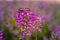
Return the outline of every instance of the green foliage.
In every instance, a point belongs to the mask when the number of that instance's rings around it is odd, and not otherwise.
[[[9,21],[12,26],[14,29],[18,29],[18,28],[15,23],[14,17],[10,17]]]
[[[44,22],[42,28],[43,26],[42,31],[42,33],[47,36],[50,37],[50,31],[48,29],[48,22],[46,21]]]
[[[13,40],[13,36],[14,36],[5,25],[3,29],[4,29],[4,33],[3,31],[4,35],[5,40]]]

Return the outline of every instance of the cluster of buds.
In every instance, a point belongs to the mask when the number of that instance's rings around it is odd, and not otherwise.
[[[51,37],[54,38],[58,38],[60,40],[60,24],[56,24],[58,25],[55,25],[55,29],[51,32]]]
[[[41,17],[37,15],[36,16],[36,12],[35,14],[33,10],[32,12],[29,8],[20,8],[16,11],[18,12],[15,14],[15,22],[18,28],[21,29],[21,33],[19,37],[22,38],[24,38],[25,35],[31,36],[32,35],[32,31],[33,31],[40,27],[41,29]]]

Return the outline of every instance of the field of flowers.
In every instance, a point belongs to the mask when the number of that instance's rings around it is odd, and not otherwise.
[[[48,2],[44,1],[10,1],[12,2],[6,1],[0,1],[0,40],[60,40],[60,4],[56,2],[52,2],[46,1]]]

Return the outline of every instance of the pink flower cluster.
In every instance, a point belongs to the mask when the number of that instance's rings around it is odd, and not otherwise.
[[[3,31],[0,27],[0,40],[3,40]]]
[[[18,28],[21,28],[22,30],[21,31],[22,31],[20,35],[20,38],[24,38],[25,35],[31,36],[33,30],[37,29],[40,26],[41,17],[37,16],[36,13],[34,13],[34,11],[31,11],[29,8],[20,8],[17,11],[15,15],[15,22]],[[35,27],[36,23],[37,23],[37,27]],[[38,22],[38,23],[37,22]]]

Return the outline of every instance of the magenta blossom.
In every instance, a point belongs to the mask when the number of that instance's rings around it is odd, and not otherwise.
[[[3,31],[0,27],[0,40],[3,40]]]
[[[39,26],[41,27],[40,24],[41,26],[40,21],[41,23],[41,17],[37,16],[36,13],[35,13],[28,8],[19,8],[16,13],[15,16],[15,22],[18,28],[22,28],[22,30],[20,31],[22,31],[19,37],[22,38],[24,38],[25,35],[31,36],[33,30],[37,29]],[[35,28],[35,26],[36,26],[36,27]]]
[[[52,38],[57,38],[57,36],[59,40],[60,38],[60,24],[56,24],[55,27],[55,28],[56,29],[52,30],[51,35]]]
[[[6,23],[6,26],[8,26],[9,29],[12,29],[11,31],[12,31],[13,34],[19,36],[20,39],[24,38],[25,36],[28,36],[31,37],[32,36],[32,33],[34,30],[37,30],[40,31],[40,30],[38,30],[39,29],[41,28],[41,24],[42,22],[41,21],[42,21],[40,16],[39,16],[36,13],[28,8],[18,8],[18,10],[16,12],[14,16],[15,24],[16,24],[15,28],[12,25],[10,25],[10,23]],[[15,29],[16,28],[16,29]]]

